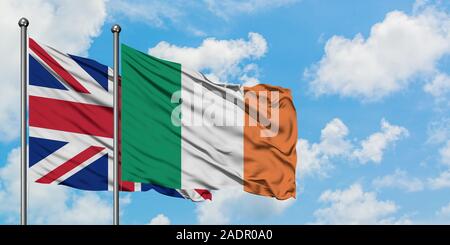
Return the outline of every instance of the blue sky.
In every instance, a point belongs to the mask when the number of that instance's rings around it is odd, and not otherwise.
[[[89,1],[85,4],[74,4],[69,1],[39,1],[32,2],[3,1],[0,5],[0,25],[9,34],[1,47],[2,57],[0,69],[5,76],[1,82],[10,93],[2,94],[0,110],[0,209],[0,223],[18,223],[16,184],[14,178],[18,143],[18,96],[17,21],[21,15],[31,19],[30,34],[42,42],[64,51],[88,56],[108,65],[112,64],[112,36],[110,30],[113,23],[122,25],[121,41],[139,50],[165,58],[183,62],[222,81],[238,83],[267,83],[292,89],[297,113],[299,130],[298,155],[298,199],[283,202],[227,190],[215,192],[212,203],[195,204],[188,201],[166,197],[153,192],[122,195],[122,224],[168,223],[175,224],[254,224],[289,224],[322,223],[326,224],[435,223],[450,223],[450,5],[444,1],[384,0],[358,1],[354,0],[332,1],[317,0],[241,1],[162,1]],[[111,193],[87,193],[58,186],[40,186],[30,201],[31,223],[110,223]]]

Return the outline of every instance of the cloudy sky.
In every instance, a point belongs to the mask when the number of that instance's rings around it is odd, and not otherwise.
[[[0,0],[0,27],[2,31],[0,42],[0,70],[2,75],[0,105],[0,224],[18,223],[19,192],[19,119],[19,48],[18,18],[25,15],[30,21],[29,34],[39,41],[66,52],[90,57],[108,65],[112,64],[112,39],[110,28],[116,22],[122,25],[121,41],[133,47],[159,57],[180,62],[222,81],[247,84],[268,83],[290,88],[293,92],[299,125],[297,181],[298,196],[296,200],[280,201],[231,190],[215,191],[212,202],[197,204],[184,200],[162,196],[154,192],[121,194],[122,223],[128,224],[411,224],[450,223],[450,5],[449,1],[403,0],[330,1],[322,0],[209,0],[197,1],[89,0],[83,1],[57,0]],[[82,192],[67,187],[32,184],[30,188],[30,224],[109,224],[112,219],[112,194],[104,192]]]

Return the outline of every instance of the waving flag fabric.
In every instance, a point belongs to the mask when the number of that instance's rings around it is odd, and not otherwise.
[[[30,175],[35,182],[46,184],[57,184],[69,186],[79,189],[96,191],[113,189],[113,98],[112,69],[93,60],[63,53],[44,45],[40,45],[30,37],[29,43],[29,159]],[[211,194],[205,190],[180,190],[149,184],[125,181],[120,181],[120,191],[145,191],[153,189],[165,195],[191,199],[197,201],[211,198]]]
[[[216,189],[237,186],[250,193],[284,199],[295,197],[296,189],[295,179],[297,130],[296,114],[289,89],[267,85],[258,85],[251,87],[238,85],[214,83],[201,73],[191,71],[180,64],[156,58],[122,44],[122,118],[123,126],[122,131],[123,179],[138,182],[149,182],[172,188],[191,189],[195,188]]]

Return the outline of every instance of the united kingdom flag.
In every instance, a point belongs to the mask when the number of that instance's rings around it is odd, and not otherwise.
[[[46,184],[60,184],[84,190],[98,191],[103,190],[113,190],[113,88],[112,69],[93,60],[63,53],[48,46],[42,45],[29,38],[29,84],[28,88],[29,118],[29,157],[30,177],[36,182]],[[152,189],[166,195],[190,199],[194,201],[200,201],[211,198],[211,193],[206,190],[177,190],[150,184],[120,181],[120,191],[146,191]]]

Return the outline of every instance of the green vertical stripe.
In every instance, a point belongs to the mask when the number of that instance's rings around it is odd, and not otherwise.
[[[153,57],[122,44],[121,48],[122,80],[122,176],[123,180],[145,183],[152,183],[173,188],[181,188],[181,127],[177,127],[172,124],[171,117],[172,112],[179,104],[171,103],[171,98],[174,92],[181,91],[181,65]]]

